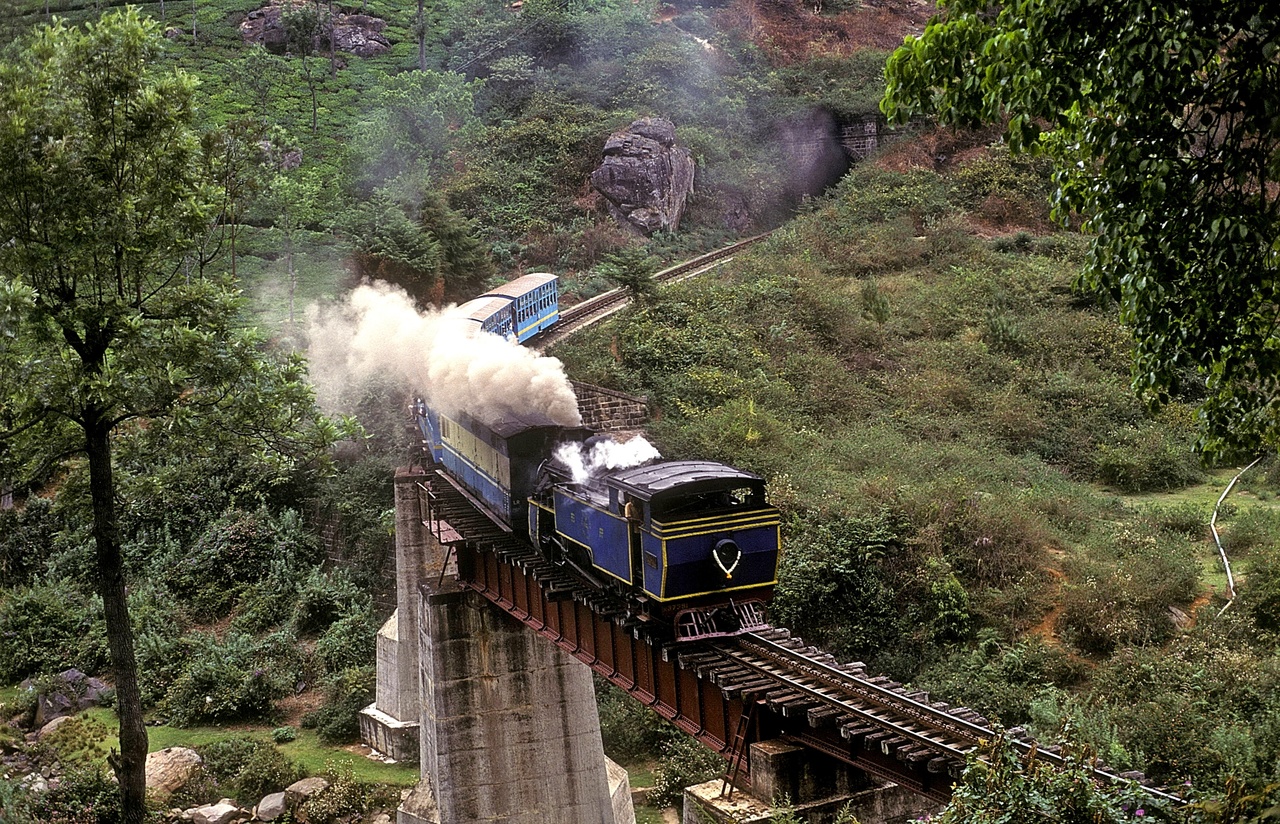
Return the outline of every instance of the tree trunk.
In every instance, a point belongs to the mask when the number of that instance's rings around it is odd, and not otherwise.
[[[93,534],[95,542],[100,594],[103,599],[107,638],[115,677],[116,710],[120,720],[120,755],[109,759],[120,785],[124,824],[143,824],[145,813],[145,763],[148,747],[139,688],[133,636],[128,613],[123,564],[117,521],[110,438],[110,425],[103,412],[86,414],[85,433],[93,514]]]
[[[330,36],[330,77],[336,77],[336,20],[334,16],[334,11],[333,0],[329,0],[328,9]]]
[[[426,71],[425,36],[425,23],[424,0],[418,0],[417,9],[418,49],[418,67],[420,71]]]
[[[286,241],[287,245],[286,257],[289,288],[289,317],[288,319],[290,331],[292,332],[295,319],[295,302],[296,284],[297,280],[295,271],[292,238],[292,232],[290,232]]]

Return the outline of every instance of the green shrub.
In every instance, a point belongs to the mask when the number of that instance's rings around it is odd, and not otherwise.
[[[281,791],[305,775],[304,771],[296,764],[289,759],[275,746],[264,742],[263,746],[257,748],[246,758],[234,779],[236,797],[246,804],[251,804],[271,793]]]
[[[1172,505],[1150,505],[1143,510],[1143,514],[1157,529],[1170,534],[1196,540],[1208,539],[1209,533],[1208,523],[1212,514],[1212,505],[1186,502]]]
[[[272,739],[275,743],[280,744],[287,743],[296,740],[297,736],[297,730],[290,726],[277,727],[271,731]]]
[[[316,642],[316,655],[322,663],[327,673],[336,673],[349,668],[370,665],[374,663],[377,632],[379,628],[374,618],[370,604],[364,608],[346,614],[330,625]]]
[[[306,801],[298,810],[298,820],[313,822],[330,822],[362,820],[363,816],[372,810],[394,806],[398,801],[399,789],[388,785],[375,785],[357,781],[350,766],[328,762],[322,775],[329,781],[329,787]]]
[[[1129,427],[1120,431],[1113,442],[1100,445],[1095,460],[1095,472],[1098,480],[1125,492],[1165,491],[1181,488],[1199,481],[1204,476],[1198,459],[1192,450],[1191,438],[1161,426],[1147,424],[1140,427]]]
[[[1185,539],[1167,539],[1122,529],[1111,537],[1110,556],[1078,558],[1067,564],[1071,582],[1063,588],[1061,628],[1065,637],[1087,653],[1108,654],[1119,646],[1157,644],[1169,638],[1175,629],[1169,607],[1189,603],[1196,593],[1200,578],[1200,569],[1192,549]]]
[[[1218,524],[1224,546],[1233,558],[1248,556],[1260,551],[1270,555],[1275,547],[1280,544],[1280,512],[1260,506],[1243,507],[1236,513],[1225,519],[1220,517]]]
[[[326,686],[326,698],[324,706],[305,715],[302,720],[302,725],[307,728],[314,728],[321,742],[327,744],[343,744],[356,740],[359,736],[359,712],[373,700],[376,674],[373,666],[348,668],[331,677]]]
[[[685,736],[678,736],[664,744],[661,758],[654,775],[654,784],[650,794],[650,803],[659,807],[676,806],[678,810],[683,810],[683,791],[685,787],[703,782],[724,774],[726,767],[726,761],[695,740]]]
[[[85,595],[66,583],[37,585],[0,594],[0,683],[15,683],[31,675],[62,671],[73,667],[87,673],[100,672],[107,663],[108,657],[100,597]]]
[[[680,734],[673,726],[621,690],[596,676],[595,689],[604,749],[611,759],[624,763],[657,756],[663,744]]]
[[[206,620],[221,618],[229,613],[246,588],[271,576],[278,581],[297,570],[302,559],[315,559],[316,541],[305,533],[295,513],[286,513],[277,519],[263,508],[255,512],[230,510],[210,525],[193,546],[184,551],[168,553],[161,570],[164,580],[173,592],[191,604],[196,616]]]
[[[342,570],[327,572],[317,568],[312,568],[299,586],[294,602],[290,621],[292,629],[300,635],[316,635],[322,633],[338,620],[350,614],[371,610],[371,600],[369,595],[358,588]]]
[[[1240,585],[1240,592],[1242,604],[1253,619],[1257,627],[1271,633],[1280,633],[1280,563],[1275,548],[1269,548],[1267,552],[1259,554],[1251,560],[1248,573]]]
[[[274,714],[273,700],[284,696],[293,685],[292,671],[283,672],[262,656],[260,646],[251,637],[232,631],[221,641],[211,635],[196,633],[189,635],[190,659],[161,702],[160,708],[176,726],[183,726],[269,718]]]
[[[122,819],[119,787],[102,764],[69,769],[61,776],[58,786],[40,798],[38,820],[42,822],[65,822],[69,824],[118,824]]]
[[[955,652],[926,668],[913,683],[942,699],[974,708],[1007,726],[1022,724],[1029,721],[1032,703],[1053,688],[1073,686],[1083,675],[1082,669],[1064,652],[1037,639],[1014,642],[1001,641],[992,631],[985,630],[975,649]]]
[[[0,590],[27,585],[40,570],[53,545],[58,523],[51,513],[52,505],[47,499],[31,497],[22,509],[0,511]]]
[[[774,620],[841,657],[864,657],[891,646],[902,633],[902,611],[895,606],[898,601],[897,587],[880,562],[902,550],[905,525],[895,513],[883,510],[859,517],[834,518],[821,522],[792,537],[779,570],[779,582],[771,608]]]
[[[203,760],[202,770],[219,784],[228,784],[232,782],[252,755],[267,746],[266,742],[244,735],[237,735],[209,743],[196,748]]]

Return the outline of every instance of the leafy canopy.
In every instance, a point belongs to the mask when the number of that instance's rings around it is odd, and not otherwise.
[[[1280,9],[1264,0],[1165,2],[1143,0],[949,0],[920,37],[909,37],[889,60],[883,111],[896,120],[931,111],[950,124],[1004,122],[1011,149],[1044,154],[1056,161],[1054,212],[1062,220],[1077,212],[1094,238],[1084,277],[1085,285],[1115,296],[1134,335],[1134,386],[1153,404],[1164,402],[1192,378],[1208,387],[1201,408],[1203,448],[1219,452],[1250,451],[1280,444],[1280,358],[1277,241],[1277,176],[1280,172]]]
[[[181,436],[203,411],[234,408],[244,414],[225,423],[251,443],[287,459],[329,439],[335,432],[315,414],[301,361],[268,354],[260,334],[240,324],[240,294],[229,280],[205,268],[199,255],[223,198],[203,174],[200,137],[193,128],[195,80],[181,71],[159,72],[152,67],[162,43],[154,24],[129,9],[77,30],[58,22],[38,30],[27,50],[0,66],[0,236],[7,241],[0,249],[0,438],[14,448],[0,455],[0,474],[27,481],[50,465],[30,458],[38,447],[55,454],[80,449],[76,430],[168,415],[170,435]],[[35,432],[43,439],[21,440]]]

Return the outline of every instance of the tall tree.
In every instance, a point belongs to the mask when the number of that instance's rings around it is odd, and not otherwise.
[[[140,824],[144,815],[144,769],[147,746],[127,604],[112,453],[113,433],[126,420],[168,417],[177,430],[203,410],[216,407],[243,410],[242,429],[264,443],[283,427],[303,428],[321,442],[335,433],[315,412],[299,361],[276,361],[265,355],[259,337],[238,320],[238,296],[230,283],[192,264],[217,212],[215,189],[201,178],[200,140],[192,125],[194,80],[180,71],[160,71],[152,65],[163,43],[158,26],[129,7],[76,30],[58,21],[37,31],[0,69],[0,329],[6,345],[0,348],[0,442],[41,443],[49,461],[73,450],[87,457],[98,584],[103,602],[120,718],[120,754],[112,757],[128,824]]]
[[[888,62],[884,112],[897,119],[932,111],[948,123],[1005,122],[1008,143],[1016,151],[1042,152],[1057,161],[1056,215],[1081,214],[1094,239],[1084,282],[1115,297],[1135,339],[1134,386],[1157,405],[1193,376],[1208,389],[1201,407],[1204,447],[1214,451],[1248,451],[1280,445],[1280,184],[1280,9],[1266,0],[1161,2],[1149,0],[948,0],[920,38],[910,37]]]

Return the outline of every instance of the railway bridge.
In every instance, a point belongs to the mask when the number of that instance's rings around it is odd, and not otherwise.
[[[362,739],[399,760],[419,760],[423,779],[399,812],[399,824],[508,823],[631,824],[634,820],[623,779],[608,783],[590,672],[595,672],[726,759],[725,780],[685,792],[713,821],[767,821],[772,801],[785,796],[812,820],[850,801],[863,822],[893,824],[944,804],[968,757],[995,734],[977,711],[949,705],[804,643],[784,628],[676,644],[616,596],[590,586],[485,514],[483,505],[445,475],[425,466],[401,469],[396,476],[397,610],[378,636],[377,700],[361,714]],[[634,428],[644,420],[644,399],[577,384],[581,407],[597,429]],[[575,315],[585,324],[615,309],[616,294]],[[1137,773],[1117,774],[1097,769],[1098,781],[1143,780]],[[665,279],[678,279],[715,262],[669,269]],[[1028,752],[1036,745],[1017,729],[1005,733]],[[1053,747],[1036,749],[1038,759],[1054,762],[1060,759]]]

